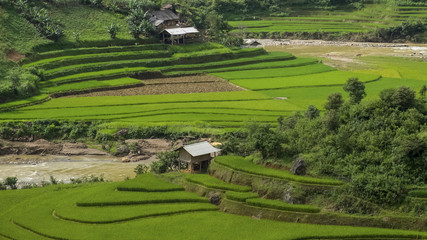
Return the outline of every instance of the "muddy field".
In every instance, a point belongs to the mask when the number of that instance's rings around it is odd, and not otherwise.
[[[177,94],[184,93],[218,92],[241,91],[243,89],[214,76],[202,75],[195,76],[167,78],[161,78],[146,80],[144,82],[145,86],[118,90],[109,90],[77,95],[80,97],[95,96],[120,96],[143,95]],[[73,97],[72,95],[67,97]]]

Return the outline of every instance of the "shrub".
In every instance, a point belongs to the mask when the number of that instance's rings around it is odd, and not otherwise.
[[[178,152],[174,151],[165,151],[158,154],[157,157],[160,161],[153,162],[151,165],[151,169],[153,172],[158,174],[178,170],[178,166],[180,163],[178,160]]]
[[[138,175],[147,173],[151,171],[150,167],[148,165],[144,164],[139,164],[134,168],[134,172]]]
[[[115,39],[117,34],[119,31],[120,30],[120,26],[114,23],[111,23],[111,25],[107,27],[108,32],[110,35],[111,39]]]
[[[18,180],[17,177],[7,177],[4,181],[4,185],[9,187],[11,189],[17,189],[17,184]]]

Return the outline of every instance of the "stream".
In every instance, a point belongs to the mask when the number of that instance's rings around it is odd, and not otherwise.
[[[31,183],[39,184],[43,181],[49,181],[51,176],[58,180],[66,183],[70,182],[70,178],[76,178],[93,175],[98,176],[103,175],[104,179],[108,181],[121,181],[128,177],[132,178],[135,176],[134,169],[138,164],[146,164],[150,161],[122,163],[120,158],[109,156],[62,156],[48,155],[44,156],[34,155],[8,155],[6,156],[0,156],[0,182],[8,177],[17,177],[20,185]]]

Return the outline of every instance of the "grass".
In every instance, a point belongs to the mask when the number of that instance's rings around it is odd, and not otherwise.
[[[42,94],[21,100],[18,100],[1,104],[0,105],[0,111],[1,109],[17,107],[36,103],[45,100],[46,100],[50,97],[46,94]]]
[[[222,49],[226,48],[222,45],[217,43],[209,42],[205,42],[207,43],[200,43],[181,45],[173,45],[169,46],[169,50],[174,53],[187,53],[191,52],[204,51],[214,49]]]
[[[42,104],[19,109],[14,111],[0,114],[0,119],[19,119],[23,120],[36,119],[76,119],[74,120],[102,119],[129,122],[181,122],[210,121],[239,122],[243,123],[252,119],[271,122],[275,122],[279,115],[290,114],[297,109],[290,105],[284,101],[274,100],[258,93],[242,91],[240,92],[200,93],[188,94],[152,95],[141,96],[87,97],[65,98],[57,98]]]
[[[182,187],[162,180],[158,177],[150,173],[146,173],[148,174],[143,174],[139,175],[135,178],[121,183],[117,186],[117,190],[122,191],[131,191],[152,192],[163,192],[178,191],[182,191],[185,189]]]
[[[223,190],[227,190],[239,192],[247,192],[251,191],[251,187],[247,186],[243,186],[234,184],[227,183],[209,175],[205,174],[190,174],[185,176],[186,181],[204,186],[210,188]]]
[[[126,68],[106,70],[91,72],[87,72],[70,75],[49,80],[42,83],[42,87],[48,86],[54,84],[59,84],[85,80],[102,79],[110,78],[123,77],[135,74],[139,72],[148,72],[150,68],[144,67],[132,67],[130,68]]]
[[[116,69],[134,67],[155,67],[161,65],[165,65],[170,64],[171,59],[167,58],[156,58],[154,59],[128,60],[107,62],[100,62],[81,64],[66,66],[52,69],[44,72],[44,76],[46,80],[62,77],[69,75],[77,74],[81,73],[98,71]]]
[[[126,206],[91,207],[61,206],[55,209],[55,215],[63,219],[83,223],[94,223],[99,224],[123,222],[142,218],[176,214],[201,211],[215,211],[219,209],[216,206],[208,203],[189,203],[149,204]]]
[[[338,71],[330,71],[321,73],[304,75],[304,77],[299,76],[287,77],[268,78],[252,79],[242,79],[232,80],[231,82],[242,87],[253,90],[261,90],[276,89],[298,87],[319,86],[338,85],[343,86],[349,78],[358,78],[362,82],[368,82],[380,79],[380,75],[367,74],[350,72]]]
[[[320,36],[330,33],[337,35],[349,33],[360,33],[372,31],[378,28],[385,28],[393,25],[397,25],[404,21],[411,19],[418,18],[422,20],[426,18],[426,13],[425,8],[420,7],[404,9],[404,8],[393,6],[385,2],[379,3],[366,3],[364,8],[359,10],[355,9],[341,9],[327,10],[311,9],[305,5],[303,6],[295,6],[286,12],[291,16],[281,17],[271,17],[268,12],[251,13],[244,15],[247,18],[258,15],[258,20],[242,20],[242,13],[235,16],[230,16],[234,21],[228,21],[235,29],[234,31],[242,31],[239,29],[244,28],[244,32],[250,35],[261,33],[294,33],[289,36],[299,36],[298,33],[320,33]]]
[[[143,192],[121,191],[114,191],[111,189],[105,189],[104,191],[80,200],[76,202],[76,205],[80,207],[99,206],[108,206],[131,205],[161,203],[191,202],[208,202],[207,199],[200,197],[194,195],[194,194],[182,191],[158,192],[154,194],[150,192]]]
[[[251,161],[239,156],[219,156],[214,159],[215,162],[224,166],[240,171],[261,176],[277,178],[285,180],[297,182],[301,183],[323,185],[340,185],[343,183],[338,180],[328,179],[324,179],[304,176],[292,175],[289,171],[285,171],[281,170],[268,168],[261,165],[254,164]]]
[[[271,69],[252,70],[238,71],[227,72],[221,73],[214,73],[213,75],[229,80],[246,79],[253,79],[268,78],[279,77],[294,76],[311,74],[324,72],[336,70],[334,68],[321,64],[312,64],[314,65],[285,68],[275,68],[273,72]]]
[[[164,211],[173,212],[179,208],[188,209],[185,203],[162,204],[134,206],[120,206],[96,208],[92,207],[77,208],[71,206],[77,200],[97,192],[104,193],[98,190],[114,184],[108,183],[99,183],[95,184],[75,185],[57,185],[41,188],[13,191],[0,191],[0,234],[14,239],[30,239],[41,240],[47,237],[59,239],[138,239],[142,237],[149,239],[184,239],[188,240],[205,239],[278,239],[288,240],[331,237],[336,238],[366,238],[364,239],[397,237],[404,238],[416,238],[421,239],[427,237],[426,233],[410,231],[376,228],[318,225],[282,222],[260,219],[262,220],[253,219],[249,217],[233,215],[217,211],[201,211],[179,214],[156,216],[146,218],[147,214],[158,214]],[[91,224],[69,221],[56,218],[51,214],[54,209],[71,217],[75,216],[77,220],[100,221],[129,218],[134,219],[111,224]],[[192,203],[195,209],[202,208],[204,204]],[[203,228],[196,228],[186,226],[203,226]],[[91,214],[96,212],[100,215]]]
[[[184,73],[193,73],[206,72],[204,71],[195,71],[198,70],[203,70],[210,69],[223,68],[233,66],[239,66],[252,63],[266,62],[270,62],[282,60],[287,60],[294,59],[294,56],[292,54],[280,52],[269,52],[271,53],[248,57],[242,57],[238,58],[219,61],[206,62],[191,64],[183,64],[179,65],[179,64],[167,67],[161,69],[164,73],[172,72],[168,74],[175,74],[183,72]]]
[[[128,78],[122,78],[110,80],[96,81],[98,80],[92,80],[80,82],[61,85],[52,87],[48,87],[43,89],[44,92],[52,93],[63,92],[79,90],[92,89],[100,88],[113,87],[131,85],[137,84],[141,84],[141,80],[136,79],[126,77]]]
[[[125,17],[119,14],[115,14],[112,12],[107,10],[95,8],[86,5],[76,5],[71,3],[69,6],[60,6],[52,8],[49,10],[53,19],[60,21],[63,26],[65,33],[65,37],[67,41],[75,41],[73,34],[74,32],[80,34],[80,41],[95,40],[108,40],[111,38],[106,28],[113,23],[119,25],[120,29],[117,35],[117,38],[122,39],[132,39],[132,37],[127,30],[127,23]]]
[[[290,211],[301,212],[316,213],[321,212],[319,208],[314,206],[297,204],[289,204],[284,202],[280,200],[274,200],[259,198],[248,198],[247,200],[246,198],[246,203],[250,205],[257,206],[263,208],[268,208],[281,210]]]
[[[305,109],[310,105],[315,104],[317,108],[322,109],[324,104],[326,101],[329,94],[335,92],[341,92],[345,100],[349,95],[345,92],[341,86],[326,86],[324,87],[315,87],[295,88],[272,90],[260,91],[264,94],[273,97],[285,97],[289,98],[286,101],[299,107]],[[417,92],[421,89],[422,86],[426,84],[426,82],[421,80],[406,79],[388,78],[382,78],[378,81],[370,82],[365,84],[365,90],[367,94],[366,99],[377,99],[380,92],[385,89],[392,88],[397,88],[401,86],[406,86],[411,88]]]
[[[247,199],[256,198],[258,198],[258,194],[257,193],[249,192],[241,192],[227,191],[225,196],[227,197],[225,198],[232,200],[242,202],[246,202]]]
[[[129,60],[144,59],[164,57],[169,57],[171,56],[169,52],[164,50],[144,50],[142,51],[116,52],[97,53],[91,54],[74,55],[68,56],[63,56],[51,58],[44,59],[23,65],[23,67],[35,67],[42,68],[46,70],[72,65],[86,63],[103,62],[125,60]]]
[[[114,52],[129,52],[133,51],[154,50],[164,50],[166,45],[160,44],[148,44],[146,45],[140,45],[118,46],[101,47],[75,48],[68,49],[49,51],[40,53],[36,53],[31,55],[31,60],[35,61],[44,59],[60,57],[61,56],[71,56],[87,54],[94,54]]]

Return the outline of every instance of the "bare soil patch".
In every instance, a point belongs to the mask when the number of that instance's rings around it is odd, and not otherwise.
[[[3,145],[0,149],[0,156],[5,155],[13,154],[14,155],[52,155],[64,155],[68,156],[85,155],[94,155],[98,156],[103,155],[109,155],[108,153],[101,151],[97,149],[88,148],[85,144],[81,143],[70,143],[72,142],[54,143],[43,139],[39,139],[39,140],[28,142],[10,141],[2,140],[2,145]]]
[[[12,61],[17,62],[23,58],[25,58],[25,55],[21,54],[15,50],[11,50],[6,54],[6,58]]]
[[[168,78],[164,78],[152,79],[144,81],[145,86],[116,90],[108,90],[78,95],[83,97],[92,96],[119,96],[142,95],[149,95],[172,94],[194,93],[213,92],[243,91],[243,89],[223,80],[223,79],[207,75],[200,75],[196,76],[192,76]]]

